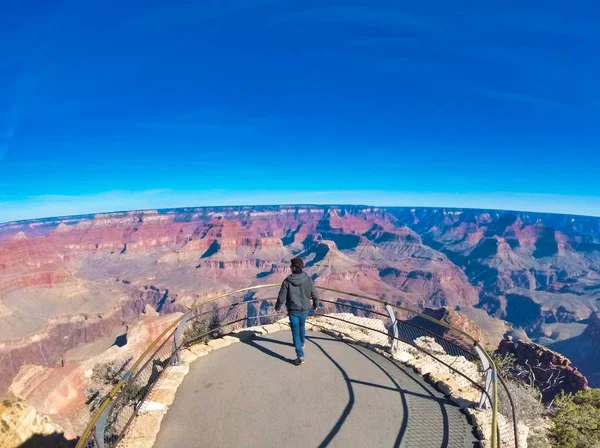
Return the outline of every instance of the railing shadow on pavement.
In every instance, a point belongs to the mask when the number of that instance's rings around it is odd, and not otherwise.
[[[409,418],[407,395],[420,400],[427,400],[436,403],[439,408],[442,422],[442,439],[439,443],[440,448],[444,448],[449,446],[450,431],[446,407],[458,407],[446,398],[438,398],[423,384],[423,380],[419,381],[415,378],[416,374],[402,364],[389,360],[394,370],[398,370],[419,388],[423,389],[424,393],[418,393],[402,387],[386,367],[381,364],[382,356],[374,351],[351,342],[341,340],[332,336],[322,335],[324,336],[306,335],[306,341],[314,345],[323,355],[340,373],[346,385],[348,393],[348,401],[336,422],[321,443],[316,446],[320,448],[328,447],[345,423],[355,403],[354,385],[356,385],[375,388],[398,393],[402,406],[402,418],[396,438],[392,446],[395,448],[400,447],[408,428]],[[341,361],[336,360],[335,355],[330,352],[327,346],[323,346],[323,342],[327,343],[342,344],[349,347],[367,360],[381,372],[393,386],[387,386],[353,378],[348,374]],[[271,344],[286,346],[293,350],[293,344],[273,338],[266,336],[256,336],[251,339],[240,339],[244,343],[266,355],[285,362],[292,362],[292,360],[266,347]]]
[[[254,299],[254,293],[263,289],[279,287],[278,283],[245,288],[216,296],[192,307],[156,338],[136,361],[131,365],[117,385],[107,393],[78,442],[77,448],[114,448],[124,439],[137,415],[144,412],[148,397],[170,367],[181,363],[181,351],[194,343],[203,342],[249,327],[269,324],[284,318],[286,314],[274,312],[273,298]],[[360,294],[346,292],[323,287],[317,287],[328,295],[335,295],[335,300],[322,298],[322,306],[317,313],[312,313],[312,323],[318,326],[333,326],[338,329],[342,327],[378,335],[384,347],[392,352],[398,344],[406,344],[430,357],[465,379],[481,392],[480,407],[492,409],[491,444],[492,448],[499,447],[499,429],[497,417],[498,401],[498,385],[496,369],[493,360],[474,338],[463,331],[448,324],[402,306],[392,304]],[[441,353],[470,361],[477,361],[481,371],[473,378],[442,359]],[[447,329],[452,336],[440,335],[409,320],[416,316],[425,321]],[[512,424],[514,439],[503,446],[518,447],[516,412],[511,401],[512,416],[505,416]],[[283,361],[291,361],[244,337],[242,341]],[[215,302],[226,298],[229,303],[218,308]],[[242,295],[241,300],[231,302],[235,295]],[[381,321],[375,329],[371,323]],[[416,343],[425,340],[428,344]]]
[[[448,400],[444,400],[443,403],[438,399],[425,387],[417,381],[413,381],[428,394],[427,396],[421,395],[418,397],[430,399],[438,403],[442,416],[443,424],[443,437],[441,445],[441,448],[447,448],[449,440],[449,427],[448,418],[444,404],[451,405],[452,403]],[[412,393],[409,391],[403,390],[397,382],[388,371],[370,356],[353,346],[353,348],[375,365],[393,382],[401,393],[404,408],[408,410],[406,395]],[[402,425],[394,446],[394,448],[399,448],[402,442],[402,438],[406,431],[408,423],[408,418],[403,418]],[[412,375],[396,364],[404,373],[407,373],[407,377],[413,379]]]

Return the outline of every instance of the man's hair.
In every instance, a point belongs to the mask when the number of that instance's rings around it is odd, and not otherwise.
[[[301,271],[304,267],[304,262],[301,258],[297,257],[296,257],[291,260],[291,262],[292,270],[299,271]]]

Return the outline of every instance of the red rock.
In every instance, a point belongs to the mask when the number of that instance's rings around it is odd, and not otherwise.
[[[527,368],[533,367],[535,386],[541,386],[547,384],[548,380],[559,375],[563,378],[559,383],[543,392],[543,398],[545,402],[550,402],[563,391],[568,394],[577,392],[588,388],[588,381],[586,377],[574,367],[571,366],[571,361],[562,355],[540,345],[533,343],[521,342],[523,341],[516,342],[511,339],[504,339],[500,343],[496,352],[500,355],[513,354],[518,364]]]
[[[570,292],[569,301],[594,296],[597,274],[593,256],[600,226],[592,218],[576,217],[558,220],[551,215],[521,214],[487,211],[428,209],[385,209],[366,207],[285,206],[281,207],[234,207],[102,214],[91,217],[41,220],[0,225],[0,390],[5,389],[20,366],[34,362],[51,369],[68,349],[102,338],[121,325],[133,325],[148,305],[165,313],[184,310],[206,298],[238,288],[265,283],[279,283],[289,272],[289,258],[299,254],[307,260],[307,271],[321,285],[364,294],[421,309],[434,306],[473,306],[481,299],[481,305],[499,316],[506,312],[508,294],[514,286],[536,291]],[[64,311],[46,319],[40,329],[20,341],[1,336],[3,325],[19,305],[19,291],[31,295],[33,291],[60,291],[57,297],[51,297]],[[77,299],[83,292],[107,304],[99,312],[82,313],[80,307],[91,306]],[[230,296],[224,303],[242,299]],[[265,296],[273,295],[273,291],[260,291]],[[99,291],[109,291],[108,298]]]

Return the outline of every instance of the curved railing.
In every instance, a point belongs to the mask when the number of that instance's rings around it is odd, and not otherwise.
[[[268,288],[276,288],[281,284],[267,284],[237,290],[211,298],[191,308],[160,334],[124,373],[118,382],[94,410],[93,416],[77,444],[77,448],[114,448],[124,438],[137,415],[143,411],[150,393],[160,381],[165,371],[172,366],[180,363],[181,350],[196,342],[203,341],[254,325],[264,325],[285,317],[284,312],[274,312],[274,298],[254,298],[255,293]],[[364,331],[380,336],[383,345],[392,351],[400,344],[408,344],[462,377],[481,393],[479,408],[492,407],[491,435],[491,447],[499,447],[498,402],[498,386],[503,387],[503,382],[498,382],[494,361],[475,338],[463,331],[425,314],[363,295],[324,287],[316,287],[325,293],[321,301],[321,306],[312,316],[311,322],[317,326]],[[461,371],[418,342],[424,335],[443,348],[444,353],[456,357],[462,357],[479,365],[480,373],[473,378],[468,372]],[[503,446],[518,447],[518,438],[516,413],[511,401],[512,415],[505,416],[512,426],[512,435],[503,432]],[[381,320],[383,324],[375,328],[367,322],[352,316]],[[229,303],[218,308],[215,302],[229,297]],[[241,300],[231,302],[234,295],[242,295]],[[510,399],[510,395],[504,386],[505,395]],[[332,301],[324,296],[332,296],[336,299]],[[355,301],[347,298],[360,299]]]

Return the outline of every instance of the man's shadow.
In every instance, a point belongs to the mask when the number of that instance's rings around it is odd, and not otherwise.
[[[280,341],[275,339],[266,338],[262,336],[255,336],[255,337],[246,339],[240,341],[254,348],[267,355],[277,359],[284,362],[292,364],[295,359],[293,358],[288,358],[266,347],[259,343],[268,343],[282,345],[293,348],[294,347],[292,343]]]
[[[46,435],[40,434],[35,434],[27,440],[18,446],[18,448],[74,448],[77,443],[79,439],[73,440],[67,440],[62,433],[54,433]]]

